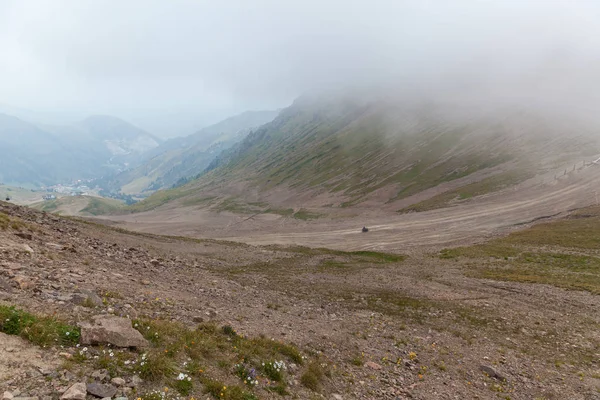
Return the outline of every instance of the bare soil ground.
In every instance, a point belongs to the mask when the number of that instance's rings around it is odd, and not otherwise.
[[[319,355],[328,368],[328,374],[317,392],[304,387],[296,374],[290,371],[289,388],[292,397],[304,399],[600,399],[600,297],[588,291],[568,290],[552,285],[483,278],[472,272],[487,265],[491,257],[447,259],[438,252],[443,245],[475,243],[529,226],[537,218],[563,213],[552,218],[569,215],[568,210],[594,202],[593,192],[600,172],[590,167],[581,173],[519,192],[506,192],[455,208],[390,217],[374,211],[361,214],[361,221],[331,218],[307,222],[273,219],[272,215],[241,222],[243,217],[216,215],[193,210],[129,216],[120,223],[141,231],[232,239],[237,242],[158,236],[69,220],[3,204],[0,210],[26,225],[0,230],[0,304],[16,305],[32,312],[60,315],[75,323],[100,313],[181,321],[191,327],[201,318],[232,326],[237,332],[249,336],[260,335],[297,344],[305,355]],[[0,382],[1,389],[57,398],[73,379],[90,379],[91,369],[85,364],[74,368],[84,378],[35,374],[32,366],[17,367],[21,377],[30,376],[28,380],[9,377]],[[104,304],[86,308],[75,304],[67,296],[86,288],[105,298]],[[228,385],[240,384],[230,361],[215,372]],[[404,256],[367,252],[349,253],[332,249],[393,249]],[[261,387],[255,389],[259,398],[281,397]],[[139,388],[140,392],[162,386],[162,382],[147,381]],[[51,360],[65,349],[48,348],[44,352]],[[32,233],[32,239],[16,236],[17,228]],[[20,286],[15,278],[24,276],[33,284]],[[359,232],[363,224],[372,228],[366,235]],[[6,369],[6,357],[0,357],[0,370]],[[305,244],[315,248],[281,246]],[[204,387],[196,386],[198,396]]]

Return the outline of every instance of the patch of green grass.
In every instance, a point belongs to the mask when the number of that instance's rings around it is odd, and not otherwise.
[[[364,365],[364,356],[361,354],[357,355],[356,355],[350,360],[353,365],[361,367]]]
[[[600,259],[596,257],[554,253],[538,253],[524,252],[512,262],[489,264],[469,271],[468,275],[482,278],[500,280],[533,283],[548,284],[567,289],[585,290],[595,294],[600,294]]]
[[[345,263],[332,260],[324,260],[318,265],[317,270],[321,272],[333,272],[336,270],[344,270],[352,267],[350,265],[346,263]]]
[[[285,384],[281,383],[277,383],[279,384],[269,386],[268,389],[268,390],[278,394],[281,396],[285,396],[290,394],[289,393]]]
[[[461,257],[476,259],[480,258],[508,259],[508,258],[517,256],[520,252],[518,248],[508,243],[500,242],[489,242],[484,244],[467,247],[462,247],[447,249],[442,249],[439,254],[439,257],[443,259],[453,259]]]
[[[232,337],[236,337],[237,335],[237,334],[233,328],[230,325],[226,325],[222,327],[222,330],[225,335]]]
[[[173,353],[169,354],[168,351],[160,349],[151,349],[147,354],[147,359],[142,367],[141,365],[140,374],[141,378],[152,382],[161,381],[167,378],[169,378],[175,375],[177,370],[175,361],[173,358]]]
[[[372,294],[367,297],[367,308],[371,310],[381,312],[390,315],[403,315],[408,316],[409,313],[418,320],[420,320],[422,315],[421,311],[433,306],[432,302],[426,299],[420,299],[411,297],[394,291],[383,290]]]
[[[189,385],[190,392],[196,382],[203,383],[206,391],[216,398],[250,399],[251,393],[213,379],[206,372],[220,370],[222,375],[240,376],[239,363],[241,359],[245,368],[260,370],[264,376],[284,387],[285,362],[293,362],[299,365],[303,364],[303,357],[297,348],[291,344],[270,340],[265,337],[247,338],[235,332],[232,326],[218,327],[212,324],[200,324],[193,330],[178,322],[155,320],[136,320],[133,325],[152,343],[152,347],[147,353],[147,359],[141,370],[140,377],[151,382],[165,382],[183,393]],[[183,370],[190,376],[189,384],[179,382],[173,378],[180,371],[176,368],[183,360],[187,361]],[[270,360],[281,360],[276,362]]]
[[[218,204],[212,207],[212,209],[218,212],[228,212],[240,214],[251,214],[262,213],[265,205],[262,203],[246,203],[241,201],[234,198],[225,199]]]
[[[116,200],[112,199],[107,199],[95,197],[90,197],[87,206],[80,211],[94,215],[104,215],[116,212],[122,210],[124,204]]]
[[[275,361],[269,361],[267,362],[263,362],[262,367],[261,365],[261,370],[266,377],[273,381],[280,382],[283,380],[283,371],[281,366],[282,365]]]
[[[532,170],[520,168],[518,170],[508,171],[500,173],[484,179],[478,182],[471,183],[456,189],[445,192],[423,201],[406,207],[397,211],[401,213],[410,212],[423,212],[448,206],[453,201],[459,201],[494,192],[519,183],[533,176]]]
[[[595,206],[579,210],[564,219],[550,222],[540,223],[521,231],[514,232],[502,240],[503,242],[513,244],[539,246],[558,246],[566,248],[571,248],[588,250],[592,250],[600,248],[600,207]]]
[[[308,256],[327,255],[342,256],[350,258],[354,261],[361,262],[388,263],[392,263],[401,262],[405,260],[407,256],[400,254],[369,251],[346,251],[323,248],[313,248],[302,246],[290,246],[284,247],[273,245],[265,247],[306,255]]]
[[[0,229],[5,230],[8,228],[10,221],[10,219],[8,215],[4,213],[0,212]]]
[[[238,354],[245,359],[261,359],[259,360],[274,359],[283,356],[293,362],[300,365],[304,362],[301,354],[297,347],[292,344],[271,340],[265,337],[260,336],[252,339],[241,339],[238,343]]]
[[[52,200],[44,201],[41,205],[34,207],[41,211],[50,212],[50,213],[56,211],[58,208],[59,202],[58,204],[58,199],[54,199],[56,200]]]
[[[66,324],[53,317],[38,316],[16,308],[2,305],[0,305],[0,332],[11,335],[17,335],[40,346],[63,345],[73,345],[79,342],[80,330],[78,327]]]
[[[321,214],[307,211],[308,210],[301,209],[293,214],[293,217],[297,219],[304,220],[311,220],[320,218],[322,216]]]
[[[457,259],[463,257],[478,262],[465,272],[470,276],[491,279],[531,283],[548,284],[567,289],[584,290],[600,295],[600,260],[598,252],[600,245],[600,207],[589,207],[577,211],[560,220],[541,223],[520,231],[514,232],[506,237],[496,239],[480,245],[450,249],[445,249],[440,252],[440,259]]]
[[[89,308],[95,308],[96,306],[96,305],[93,300],[89,297],[86,297],[82,303],[80,304],[84,307]]]
[[[387,253],[371,251],[355,251],[347,253],[354,256],[358,256],[362,258],[366,258],[370,261],[374,261],[380,263],[392,263],[401,262],[405,260],[406,256],[399,254]]]
[[[200,380],[204,387],[204,392],[211,395],[214,399],[237,400],[259,400],[254,394],[245,391],[238,386],[228,386],[221,381],[204,377]]]
[[[190,380],[184,379],[178,380],[180,379],[176,379],[173,383],[173,386],[179,393],[180,394],[185,396],[190,394],[192,391],[194,386],[192,381]]]
[[[158,191],[141,201],[123,208],[124,211],[135,213],[138,212],[149,211],[154,209],[169,202],[183,197],[191,193],[191,190],[184,186],[176,188]]]
[[[0,229],[5,230],[9,228],[16,230],[21,230],[25,228],[32,228],[24,222],[19,218],[11,217],[9,215],[0,212]]]
[[[182,200],[181,204],[184,206],[189,206],[206,205],[211,204],[218,197],[214,196],[210,196],[204,197],[198,196],[200,197],[192,197]]]

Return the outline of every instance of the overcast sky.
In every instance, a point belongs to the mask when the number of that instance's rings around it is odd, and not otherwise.
[[[104,113],[124,117],[166,135],[178,133],[188,124],[203,124],[246,109],[271,109],[285,106],[305,91],[333,86],[388,83],[398,88],[408,82],[435,92],[439,88],[469,88],[489,96],[556,99],[575,98],[578,104],[595,105],[600,84],[600,1],[505,0],[440,1],[264,0],[215,1],[177,0],[0,0],[0,103],[27,109],[73,115]]]

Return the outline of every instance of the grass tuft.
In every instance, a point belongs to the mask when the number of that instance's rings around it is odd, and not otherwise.
[[[308,364],[308,365],[305,371],[302,375],[300,380],[303,386],[313,391],[318,391],[320,388],[325,377],[325,371],[322,365],[316,360]]]
[[[8,306],[0,305],[0,331],[6,334],[19,336],[35,344],[43,346],[58,345],[72,345],[78,343],[80,336],[80,328],[66,324],[52,317],[39,316]]]

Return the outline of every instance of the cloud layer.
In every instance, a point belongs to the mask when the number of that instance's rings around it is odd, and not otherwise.
[[[591,108],[598,106],[600,52],[599,3],[592,1],[489,1],[365,0],[290,1],[110,0],[11,0],[0,2],[0,102],[34,109],[110,113],[126,116],[227,113],[251,109],[283,107],[305,91],[345,85],[389,85],[397,90],[409,85],[431,93],[466,91],[485,97],[556,102]]]

